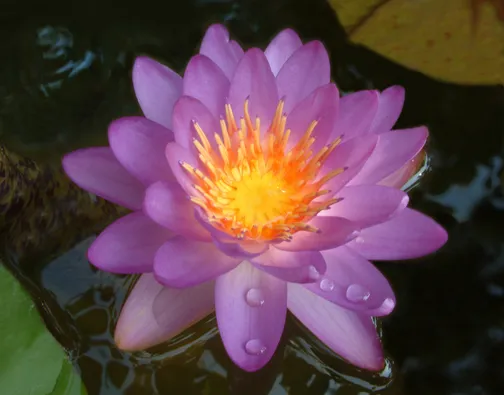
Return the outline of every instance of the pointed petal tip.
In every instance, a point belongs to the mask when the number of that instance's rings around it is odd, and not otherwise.
[[[262,358],[262,359],[255,357],[250,357],[249,359],[243,360],[234,359],[230,357],[233,362],[244,371],[251,373],[258,371],[264,367],[271,359],[271,357],[267,358]]]
[[[237,63],[243,55],[243,51],[239,44],[235,41],[230,40],[230,34],[224,25],[218,24],[212,24],[206,31],[200,46],[200,53],[209,57],[224,73],[228,79],[232,78]]]
[[[383,355],[383,353],[379,354],[381,355],[378,355],[374,358],[360,362],[355,362],[354,365],[362,369],[372,372],[379,372],[383,370],[385,366],[385,359]]]
[[[142,116],[125,116],[120,118],[116,119],[109,123],[108,130],[112,129],[113,131],[120,127],[126,123],[127,124],[132,122],[146,120],[146,118]]]
[[[276,76],[283,65],[287,60],[298,48],[302,46],[302,41],[294,30],[287,28],[276,35],[267,47],[264,52],[267,58],[273,73]]]
[[[429,240],[426,240],[427,247],[424,254],[419,257],[429,255],[435,253],[441,249],[448,241],[449,235],[446,229],[436,221],[432,218],[422,213],[417,213],[425,217],[425,221],[430,221],[430,228],[429,230],[430,236]]]
[[[137,70],[140,68],[141,68],[146,65],[152,61],[152,59],[147,56],[143,55],[142,55],[135,58],[133,66],[133,71]]]
[[[109,123],[107,130],[108,137],[109,143],[112,149],[112,143],[122,139],[121,133],[125,133],[124,129],[128,127],[128,130],[136,128],[136,125],[147,124],[151,123],[148,119],[142,116],[127,116],[116,119]]]
[[[323,50],[325,50],[325,46],[324,45],[321,41],[317,40],[313,40],[305,44],[306,47],[311,48],[316,51]]]
[[[141,351],[146,349],[155,345],[155,344],[144,343],[140,343],[133,341],[133,339],[126,337],[126,334],[122,331],[116,329],[114,336],[114,342],[117,348],[122,351],[129,352]]]
[[[426,141],[429,135],[429,131],[427,127],[428,126],[422,125],[414,128],[404,130],[407,132],[413,133],[415,132],[419,134],[419,135],[423,135]]]
[[[164,66],[153,59],[145,55],[141,55],[136,57],[133,64],[132,69],[132,78],[134,86],[139,84],[144,81],[142,77],[147,73],[151,72],[159,66]]]
[[[95,149],[99,150],[104,152],[109,151],[109,147],[92,147],[86,148],[78,149],[74,151],[67,153],[62,157],[62,165],[63,169],[66,174],[74,183],[78,184],[79,177],[75,177],[74,173],[81,167],[82,163],[88,160],[88,154],[92,154]]]
[[[205,35],[211,33],[223,33],[228,40],[229,38],[229,32],[225,26],[225,25],[218,23],[212,23],[207,29]]]
[[[393,298],[386,298],[383,302],[381,306],[376,309],[366,312],[370,315],[376,317],[381,317],[386,316],[391,314],[394,309],[395,309],[396,303],[395,297]]]
[[[86,252],[86,257],[89,263],[90,263],[95,267],[101,270],[103,270],[103,269],[100,264],[101,260],[100,261],[99,253],[97,253],[97,248],[95,244],[97,243],[93,242],[89,247]]]
[[[329,55],[325,46],[321,41],[317,40],[314,40],[307,43],[303,46],[309,55],[310,53],[314,56],[320,56],[329,63]],[[329,72],[330,74],[330,69]]]
[[[260,48],[256,47],[252,47],[245,52],[244,56],[259,56],[262,58],[264,57],[264,53]]]
[[[177,333],[163,333],[162,329],[157,326],[157,323],[152,321],[156,319],[149,313],[148,318],[149,322],[143,323],[150,328],[153,327],[157,329],[152,333],[149,333],[142,324],[136,323],[136,324],[131,321],[132,317],[124,315],[121,313],[115,329],[114,336],[114,343],[119,350],[127,352],[134,352],[143,351],[168,341]],[[138,310],[137,313],[142,314]]]
[[[295,36],[299,38],[298,34],[291,28],[285,28],[287,29],[283,29],[279,34],[281,33],[290,35]]]
[[[433,251],[436,251],[441,248],[448,242],[449,236],[447,230],[443,227],[440,224],[436,223],[438,227],[437,231],[438,233],[438,240],[439,246]]]
[[[382,370],[385,366],[385,360],[382,347],[380,341],[376,335],[376,341],[374,345],[370,351],[369,349],[367,354],[349,356],[351,355],[342,356],[342,358],[358,368],[372,372],[378,372]]]
[[[389,87],[382,91],[382,94],[386,94],[395,96],[397,100],[399,100],[404,101],[405,95],[405,89],[403,86],[399,85],[394,85]]]
[[[64,171],[67,176],[71,179],[71,177],[69,173],[72,166],[72,163],[74,152],[72,152],[65,154],[61,159],[61,164]]]

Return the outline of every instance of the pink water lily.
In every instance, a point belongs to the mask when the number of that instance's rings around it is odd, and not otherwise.
[[[425,126],[404,130],[392,130],[404,103],[404,90],[396,85],[382,92],[362,91],[341,97],[335,84],[330,81],[330,61],[322,43],[315,41],[303,44],[295,32],[287,28],[275,37],[264,52],[256,47],[244,52],[220,24],[208,28],[199,52],[190,60],[183,77],[153,60],[142,56],[135,61],[132,83],[145,117],[125,117],[110,124],[109,132],[110,147],[90,148],[71,153],[62,160],[66,173],[82,188],[134,211],[104,229],[87,252],[91,263],[104,270],[117,273],[144,273],[130,294],[118,321],[115,338],[120,349],[140,350],[168,340],[215,309],[220,335],[231,360],[249,372],[263,367],[273,355],[283,331],[287,309],[332,350],[350,362],[365,369],[378,370],[383,367],[383,355],[372,317],[390,314],[395,305],[395,296],[388,282],[369,260],[401,260],[423,256],[440,248],[447,241],[446,231],[430,218],[408,207],[408,195],[399,189],[416,165],[428,134]]]

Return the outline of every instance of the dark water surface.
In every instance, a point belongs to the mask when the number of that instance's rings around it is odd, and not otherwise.
[[[450,240],[444,249],[435,255],[412,262],[378,263],[397,293],[398,305],[393,315],[382,320],[383,342],[388,357],[386,369],[378,374],[366,373],[344,363],[289,317],[282,342],[273,361],[262,371],[251,375],[236,368],[226,356],[212,316],[164,346],[142,353],[123,353],[114,347],[111,334],[125,296],[134,279],[97,271],[85,260],[85,250],[94,235],[78,221],[57,233],[61,238],[28,251],[14,247],[13,234],[2,243],[2,258],[33,295],[50,329],[70,354],[91,395],[136,394],[271,395],[353,395],[376,394],[399,395],[504,395],[504,198],[501,184],[504,122],[504,88],[498,87],[463,86],[439,82],[390,62],[364,48],[349,44],[331,8],[322,0],[215,0],[143,1],[136,4],[87,1],[28,2],[20,0],[0,9],[0,139],[13,151],[47,163],[57,163],[62,153],[78,147],[105,143],[107,124],[116,117],[140,113],[129,80],[134,56],[147,53],[180,72],[195,52],[207,26],[213,22],[225,23],[244,46],[264,46],[281,28],[294,27],[304,39],[321,39],[330,51],[334,78],[343,92],[367,88],[381,89],[396,83],[406,87],[406,103],[398,128],[426,124],[432,133],[429,142],[430,171],[411,192],[412,206],[432,216],[450,231]],[[16,242],[46,230],[40,222],[32,221],[30,227],[19,226]],[[39,212],[50,210],[41,202]],[[19,211],[19,222],[28,214]]]

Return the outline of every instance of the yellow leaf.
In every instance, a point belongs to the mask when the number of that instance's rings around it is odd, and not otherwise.
[[[329,2],[336,12],[340,21],[340,22],[347,32],[352,30],[354,28],[364,19],[385,1],[383,0],[330,0]]]
[[[504,25],[498,18],[495,8],[499,1],[449,0],[396,0],[374,1],[330,0],[343,25],[348,29],[351,41],[362,44],[398,63],[436,78],[457,83],[482,84],[504,83]],[[349,5],[354,3],[364,10],[362,14],[350,9]],[[477,25],[473,25],[474,9],[476,2],[478,14]]]

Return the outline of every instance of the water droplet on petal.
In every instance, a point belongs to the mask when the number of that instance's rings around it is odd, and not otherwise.
[[[369,290],[362,286],[358,284],[352,284],[347,288],[346,295],[347,299],[352,302],[356,303],[360,302],[364,302],[368,300],[370,296],[370,294]]]
[[[327,278],[325,278],[321,280],[319,286],[322,291],[324,291],[329,292],[333,290],[335,286],[334,281],[331,280]]]
[[[262,290],[258,288],[252,288],[247,291],[245,298],[248,304],[252,307],[258,307],[263,305],[265,301],[264,299],[264,295]]]
[[[359,243],[364,243],[364,240],[362,236],[359,236],[355,238],[354,241],[354,242]]]
[[[265,353],[267,349],[263,342],[258,339],[253,339],[248,341],[247,341],[245,345],[245,350],[248,354],[253,355],[261,355]]]
[[[317,280],[320,278],[320,274],[318,270],[317,270],[315,266],[311,265],[308,269],[308,275],[309,279],[313,280]]]

